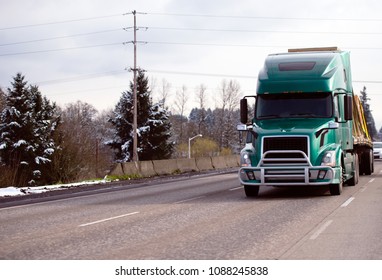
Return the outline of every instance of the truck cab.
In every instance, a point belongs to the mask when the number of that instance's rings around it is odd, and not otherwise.
[[[246,144],[241,153],[241,167],[239,171],[239,178],[247,196],[258,196],[259,186],[274,186],[317,185],[328,186],[332,195],[339,195],[342,191],[343,184],[355,185],[358,181],[360,157],[364,165],[373,158],[370,154],[370,138],[366,144],[366,149],[358,147],[357,137],[353,130],[354,122],[360,122],[353,119],[353,109],[359,110],[353,103],[356,101],[353,92],[351,80],[350,57],[349,52],[340,51],[336,48],[319,48],[290,50],[286,53],[273,54],[268,56],[258,77],[256,101],[252,120],[248,123],[248,112],[247,97],[241,100],[241,123],[237,129],[247,131]],[[364,112],[356,112],[362,116]],[[369,154],[370,159],[363,154]]]

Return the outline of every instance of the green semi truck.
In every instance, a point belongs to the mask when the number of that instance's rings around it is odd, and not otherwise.
[[[352,186],[356,185],[360,174],[370,175],[373,171],[374,167],[372,142],[368,132],[360,100],[353,92],[349,52],[331,46],[330,48],[290,49],[287,53],[270,54],[266,59],[264,66],[258,75],[257,92],[256,96],[246,96],[240,102],[240,114],[241,122],[238,126],[238,131],[246,131],[246,144],[241,153],[241,166],[239,172],[239,178],[248,197],[258,196],[260,186],[311,186],[315,185],[329,187],[331,195],[340,195],[344,184]],[[253,119],[249,122],[248,101],[251,97],[255,98]]]

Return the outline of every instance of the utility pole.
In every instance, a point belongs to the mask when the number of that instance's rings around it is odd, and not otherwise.
[[[137,149],[138,145],[137,132],[137,70],[138,72],[137,65],[137,55],[136,57],[137,50],[137,46],[136,33],[137,29],[136,24],[136,9],[132,12],[134,16],[134,42],[133,40],[134,48],[134,67],[132,70],[134,75],[133,82],[133,97],[134,101],[133,116],[133,159],[134,163],[139,161]]]

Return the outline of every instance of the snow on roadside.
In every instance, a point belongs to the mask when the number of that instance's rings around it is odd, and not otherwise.
[[[105,178],[106,179],[95,181],[87,181],[76,183],[62,184],[54,185],[50,185],[34,187],[26,187],[20,188],[12,187],[0,188],[0,197],[22,196],[23,195],[42,193],[55,190],[63,190],[74,187],[79,187],[88,185],[93,184],[102,184],[110,181]]]

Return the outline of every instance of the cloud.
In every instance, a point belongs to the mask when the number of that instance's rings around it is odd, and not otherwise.
[[[28,0],[10,1],[0,0],[0,44],[60,37],[64,38],[0,46],[0,86],[6,89],[15,73],[21,71],[32,83],[57,80],[62,82],[41,84],[40,90],[51,99],[60,103],[73,102],[79,99],[86,101],[101,109],[114,106],[121,92],[129,86],[132,75],[122,70],[133,66],[133,45],[121,43],[133,41],[133,32],[121,30],[134,24],[132,15],[121,15],[136,10],[147,14],[137,14],[137,24],[141,27],[150,27],[146,32],[144,28],[137,32],[138,40],[150,43],[138,45],[138,66],[148,70],[162,70],[147,75],[160,81],[164,78],[172,83],[174,93],[179,86],[186,85],[190,91],[202,83],[207,86],[209,94],[213,96],[221,80],[231,73],[234,78],[240,76],[256,76],[267,54],[285,51],[289,47],[338,46],[345,49],[362,48],[367,49],[352,49],[353,79],[358,80],[379,80],[379,63],[382,52],[380,38],[381,20],[371,21],[366,19],[380,19],[381,1],[366,0],[362,2],[325,0],[319,1],[294,0],[284,1],[264,1],[242,0],[234,1],[176,0],[158,1],[150,0],[134,1],[118,0],[112,1],[100,0],[66,1]],[[371,106],[377,119],[377,126],[382,125],[382,115],[376,108],[381,101],[378,93],[382,91],[382,84],[366,84],[371,98]],[[255,91],[256,79],[237,78],[243,90]],[[197,73],[224,74],[221,78],[213,75],[184,75],[185,72]],[[3,55],[18,52],[36,52],[22,55]],[[363,85],[355,82],[355,91],[359,92]],[[30,25],[23,28],[5,29],[23,25]],[[45,50],[58,50],[46,52],[38,52]],[[97,74],[93,79],[88,75]],[[189,16],[178,16],[185,13]]]

